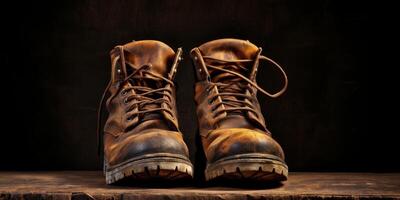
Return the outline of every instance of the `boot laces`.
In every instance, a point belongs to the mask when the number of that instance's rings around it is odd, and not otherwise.
[[[171,94],[172,92],[170,88],[163,87],[159,87],[160,79],[172,85],[173,87],[174,83],[167,79],[162,76],[147,70],[151,65],[143,65],[134,72],[127,77],[123,82],[125,83],[129,82],[131,85],[121,90],[121,94],[126,97],[123,102],[128,105],[127,109],[125,111],[127,115],[127,119],[130,120],[137,116],[156,112],[163,111],[167,112],[173,116],[172,109],[171,101],[172,97]],[[162,103],[166,103],[167,107],[161,107]],[[135,84],[140,82],[145,84],[137,85]],[[165,94],[169,98],[163,98]],[[135,92],[128,92],[133,90]]]
[[[173,117],[172,107],[171,103],[172,99],[172,87],[174,87],[174,82],[156,73],[147,70],[152,67],[150,63],[139,67],[123,80],[119,82],[121,90],[113,94],[109,99],[111,100],[120,93],[125,97],[123,101],[127,108],[125,109],[126,119],[129,121],[137,117],[152,113],[157,113],[163,111],[168,112]],[[100,142],[102,114],[103,114],[103,106],[106,95],[112,84],[111,79],[102,95],[99,106],[97,120],[97,139],[98,154],[100,154],[101,149]],[[162,80],[171,85],[171,87],[166,87],[167,84],[162,84]],[[162,106],[163,103],[168,106]],[[168,98],[164,98],[165,95]]]
[[[208,92],[214,89],[218,91],[208,97],[208,103],[213,105],[211,108],[214,116],[215,117],[222,113],[236,113],[244,111],[249,111],[258,116],[257,112],[255,110],[255,106],[251,101],[253,95],[258,91],[272,98],[278,97],[284,93],[287,88],[288,82],[286,74],[281,66],[271,59],[265,56],[260,56],[259,59],[268,61],[278,68],[283,75],[284,81],[284,85],[282,89],[276,93],[272,94],[259,87],[256,82],[239,73],[247,73],[248,69],[242,66],[245,63],[255,62],[253,61],[255,60],[247,59],[225,60],[216,58],[209,56],[203,56],[203,59],[209,63],[217,63],[217,65],[210,64],[206,64],[211,76],[210,85],[207,89]],[[222,99],[217,103],[211,104],[218,98]]]

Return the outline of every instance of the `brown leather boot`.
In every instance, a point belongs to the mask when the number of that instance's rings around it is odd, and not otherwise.
[[[284,161],[284,153],[279,144],[271,137],[271,133],[267,130],[256,94],[259,91],[271,97],[277,97],[285,91],[287,86],[287,77],[283,70],[278,64],[266,57],[261,55],[261,49],[248,41],[233,39],[221,39],[208,42],[192,50],[191,55],[196,69],[197,81],[195,85],[195,99],[197,106],[197,113],[201,138],[207,161],[207,165],[205,173],[207,181],[214,178],[245,179],[267,181],[282,181],[287,179],[288,173],[288,168]],[[266,60],[271,62],[279,68],[284,76],[285,84],[282,90],[274,95],[265,91],[256,84],[256,74],[260,60]]]
[[[107,183],[110,184],[127,177],[138,179],[160,178],[165,179],[175,179],[188,178],[192,176],[192,165],[188,158],[188,149],[179,130],[178,125],[175,98],[175,89],[173,81],[178,63],[181,59],[182,50],[179,48],[176,53],[167,45],[159,41],[146,40],[128,43],[122,46],[116,46],[111,52],[111,80],[102,98],[102,103],[108,90],[110,95],[106,103],[109,115],[104,127],[104,169]]]

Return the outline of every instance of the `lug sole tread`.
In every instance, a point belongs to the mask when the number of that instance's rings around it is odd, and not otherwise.
[[[155,180],[153,179],[162,180],[174,180],[189,179],[193,177],[193,168],[189,161],[184,161],[179,159],[173,158],[166,158],[158,157],[156,158],[150,158],[129,162],[114,169],[109,171],[105,170],[106,182],[108,184],[112,184],[126,179],[143,180]]]
[[[288,177],[288,169],[287,165],[280,161],[263,158],[256,159],[252,158],[248,159],[244,158],[238,158],[226,161],[208,165],[205,173],[206,177],[206,180],[220,179],[239,180],[247,181],[272,182],[285,181]]]

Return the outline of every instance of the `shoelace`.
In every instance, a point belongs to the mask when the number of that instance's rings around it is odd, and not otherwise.
[[[156,89],[150,87],[142,86],[129,86],[116,93],[109,98],[112,99],[120,93],[126,96],[123,103],[130,105],[125,111],[128,116],[127,119],[131,120],[137,115],[149,113],[154,112],[165,111],[173,115],[171,110],[172,108],[170,100],[172,99],[171,93],[171,89],[163,87]],[[152,66],[150,65],[143,65],[137,69],[123,80],[120,83],[122,86],[130,81],[141,80],[149,80],[158,81],[163,80],[170,84],[173,88],[174,84],[171,80],[147,70]],[[110,81],[102,95],[98,111],[97,120],[97,141],[98,153],[100,153],[101,149],[100,145],[101,127],[103,107],[104,100],[107,93],[112,83]],[[148,96],[158,93],[161,97],[165,94],[168,98],[167,99],[163,98],[158,98],[156,99]],[[150,109],[145,108],[145,106],[150,104],[155,104],[160,105],[156,108]],[[169,108],[161,107],[162,102],[166,104]],[[139,93],[133,94],[127,94],[132,90]],[[137,111],[131,113],[131,111],[137,108]],[[164,93],[164,91],[168,91],[168,93]],[[151,76],[144,76],[149,75]]]
[[[245,100],[251,97],[243,93],[243,89],[249,89],[250,93],[251,91],[248,84],[243,84],[243,81],[249,84],[262,93],[270,97],[274,98],[278,97],[284,93],[287,88],[288,82],[287,76],[282,67],[277,63],[271,59],[265,56],[260,55],[259,59],[269,61],[281,71],[283,75],[285,83],[283,88],[279,91],[274,94],[269,93],[260,87],[253,81],[249,79],[241,74],[231,70],[225,68],[229,67],[237,69],[241,69],[247,71],[247,69],[237,64],[240,63],[245,63],[254,62],[254,60],[248,59],[227,60],[215,58],[208,56],[203,56],[203,59],[223,64],[222,67],[216,66],[210,64],[206,64],[206,66],[214,70],[217,70],[228,73],[236,77],[230,79],[228,83],[216,82],[211,82],[210,88],[207,88],[207,92],[216,87],[221,92],[211,95],[208,100],[210,104],[217,98],[221,97],[222,101],[217,103],[213,105],[212,109],[214,117],[215,117],[224,112],[247,111],[253,112],[257,117],[257,114],[254,109],[254,105]],[[222,105],[227,105],[231,108],[226,108],[220,109],[215,112],[214,111]],[[230,97],[237,97],[235,98],[224,98],[224,96]]]

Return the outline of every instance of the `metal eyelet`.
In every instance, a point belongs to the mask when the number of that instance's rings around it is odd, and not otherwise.
[[[214,107],[211,107],[211,111],[214,112],[216,110],[216,106],[212,106]]]
[[[131,121],[132,119],[132,117],[130,117],[126,118],[127,121]]]
[[[127,90],[123,90],[121,93],[122,96],[125,96],[127,94]]]
[[[125,103],[123,104],[128,104],[128,99],[126,97],[123,102]]]
[[[208,104],[211,105],[213,101],[212,99],[208,99]]]

